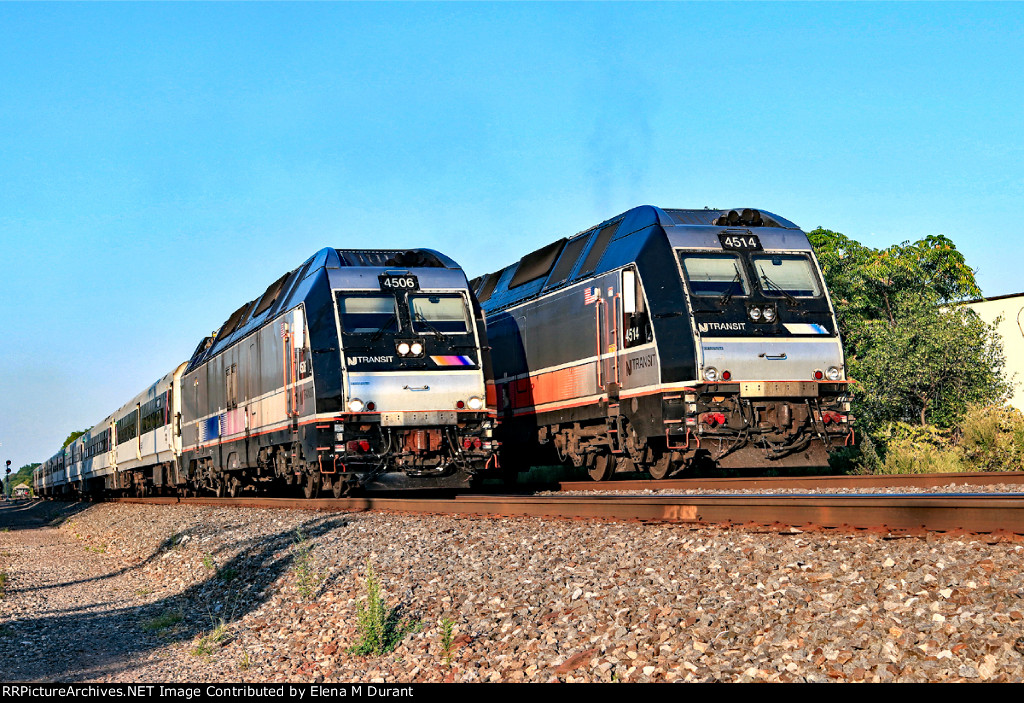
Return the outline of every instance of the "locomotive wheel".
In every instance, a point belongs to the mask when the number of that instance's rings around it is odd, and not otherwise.
[[[617,457],[609,453],[606,453],[598,455],[595,459],[593,466],[588,469],[589,476],[595,481],[606,481],[612,476],[615,470],[617,461]]]
[[[311,499],[315,498],[319,495],[321,484],[321,477],[319,472],[311,472],[306,477],[303,487],[303,494],[306,499]]]
[[[671,457],[671,452],[666,452],[659,457],[657,461],[648,467],[648,471],[652,478],[656,480],[660,480],[665,478],[672,472],[673,468]]]
[[[225,478],[216,478],[215,481],[215,487],[214,491],[215,497],[220,498],[224,498],[227,494],[227,484]]]
[[[232,498],[236,498],[240,495],[242,486],[241,481],[237,477],[233,477],[229,481],[227,490],[228,496]]]

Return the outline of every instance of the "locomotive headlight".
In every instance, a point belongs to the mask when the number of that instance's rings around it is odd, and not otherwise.
[[[474,396],[469,398],[468,403],[467,402],[469,408],[474,411],[482,409],[484,405],[484,401],[479,397]]]
[[[399,355],[404,356],[408,355],[410,351],[410,347],[409,343],[405,342],[400,342],[397,347],[397,352],[398,350]]]
[[[348,409],[352,412],[361,412],[364,408],[364,402],[357,398],[354,398],[349,401],[347,405]]]
[[[761,319],[762,315],[762,310],[758,307],[752,307],[748,310],[748,314],[751,320],[756,322]]]
[[[763,318],[765,322],[773,322],[776,317],[776,312],[775,308],[771,307],[765,307],[763,310]]]
[[[832,381],[837,381],[840,377],[840,369],[834,366],[828,368],[826,374],[828,379]]]
[[[410,349],[412,354],[418,356],[423,353],[423,344],[417,341],[412,343]]]
[[[713,367],[706,367],[704,371],[704,376],[707,381],[712,382],[716,381],[718,377],[718,370]]]

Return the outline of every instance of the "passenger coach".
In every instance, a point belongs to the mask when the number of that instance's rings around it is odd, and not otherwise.
[[[180,414],[180,376],[186,365],[182,364],[149,387],[108,417],[76,439],[36,470],[35,485],[37,494],[48,498],[67,495],[98,496],[105,493],[143,496],[158,492],[170,492],[187,479],[179,469],[180,437],[177,431]]]
[[[574,236],[557,241],[471,283],[486,314],[495,378],[488,391],[497,407],[503,445],[510,456],[517,450],[533,459],[547,447],[601,481],[620,471],[645,470],[659,479],[709,459],[724,467],[787,467],[827,464],[827,451],[853,441],[844,357],[834,312],[806,234],[783,218],[758,210],[682,210],[640,206]]]

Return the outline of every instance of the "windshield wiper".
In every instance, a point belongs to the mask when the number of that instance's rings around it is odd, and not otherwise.
[[[766,274],[762,273],[762,281],[772,289],[781,293],[794,307],[798,307],[802,304],[798,300],[787,291],[769,278]]]
[[[732,297],[736,284],[741,282],[741,275],[739,270],[735,263],[734,264],[735,275],[726,291],[721,298],[719,302],[720,305],[728,304]]]
[[[446,343],[450,343],[450,338],[431,324],[421,313],[417,312],[414,321],[421,322],[434,334],[436,338]]]
[[[388,319],[373,335],[370,339],[371,343],[377,341],[383,334],[397,319],[396,313],[392,313]]]

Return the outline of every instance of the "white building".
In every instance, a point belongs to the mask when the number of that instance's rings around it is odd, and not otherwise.
[[[992,324],[999,318],[997,329],[1002,338],[1006,362],[1006,376],[1011,380],[1014,390],[1009,402],[1012,406],[1024,411],[1024,293],[987,298],[967,304],[977,312],[980,318],[988,324]]]

